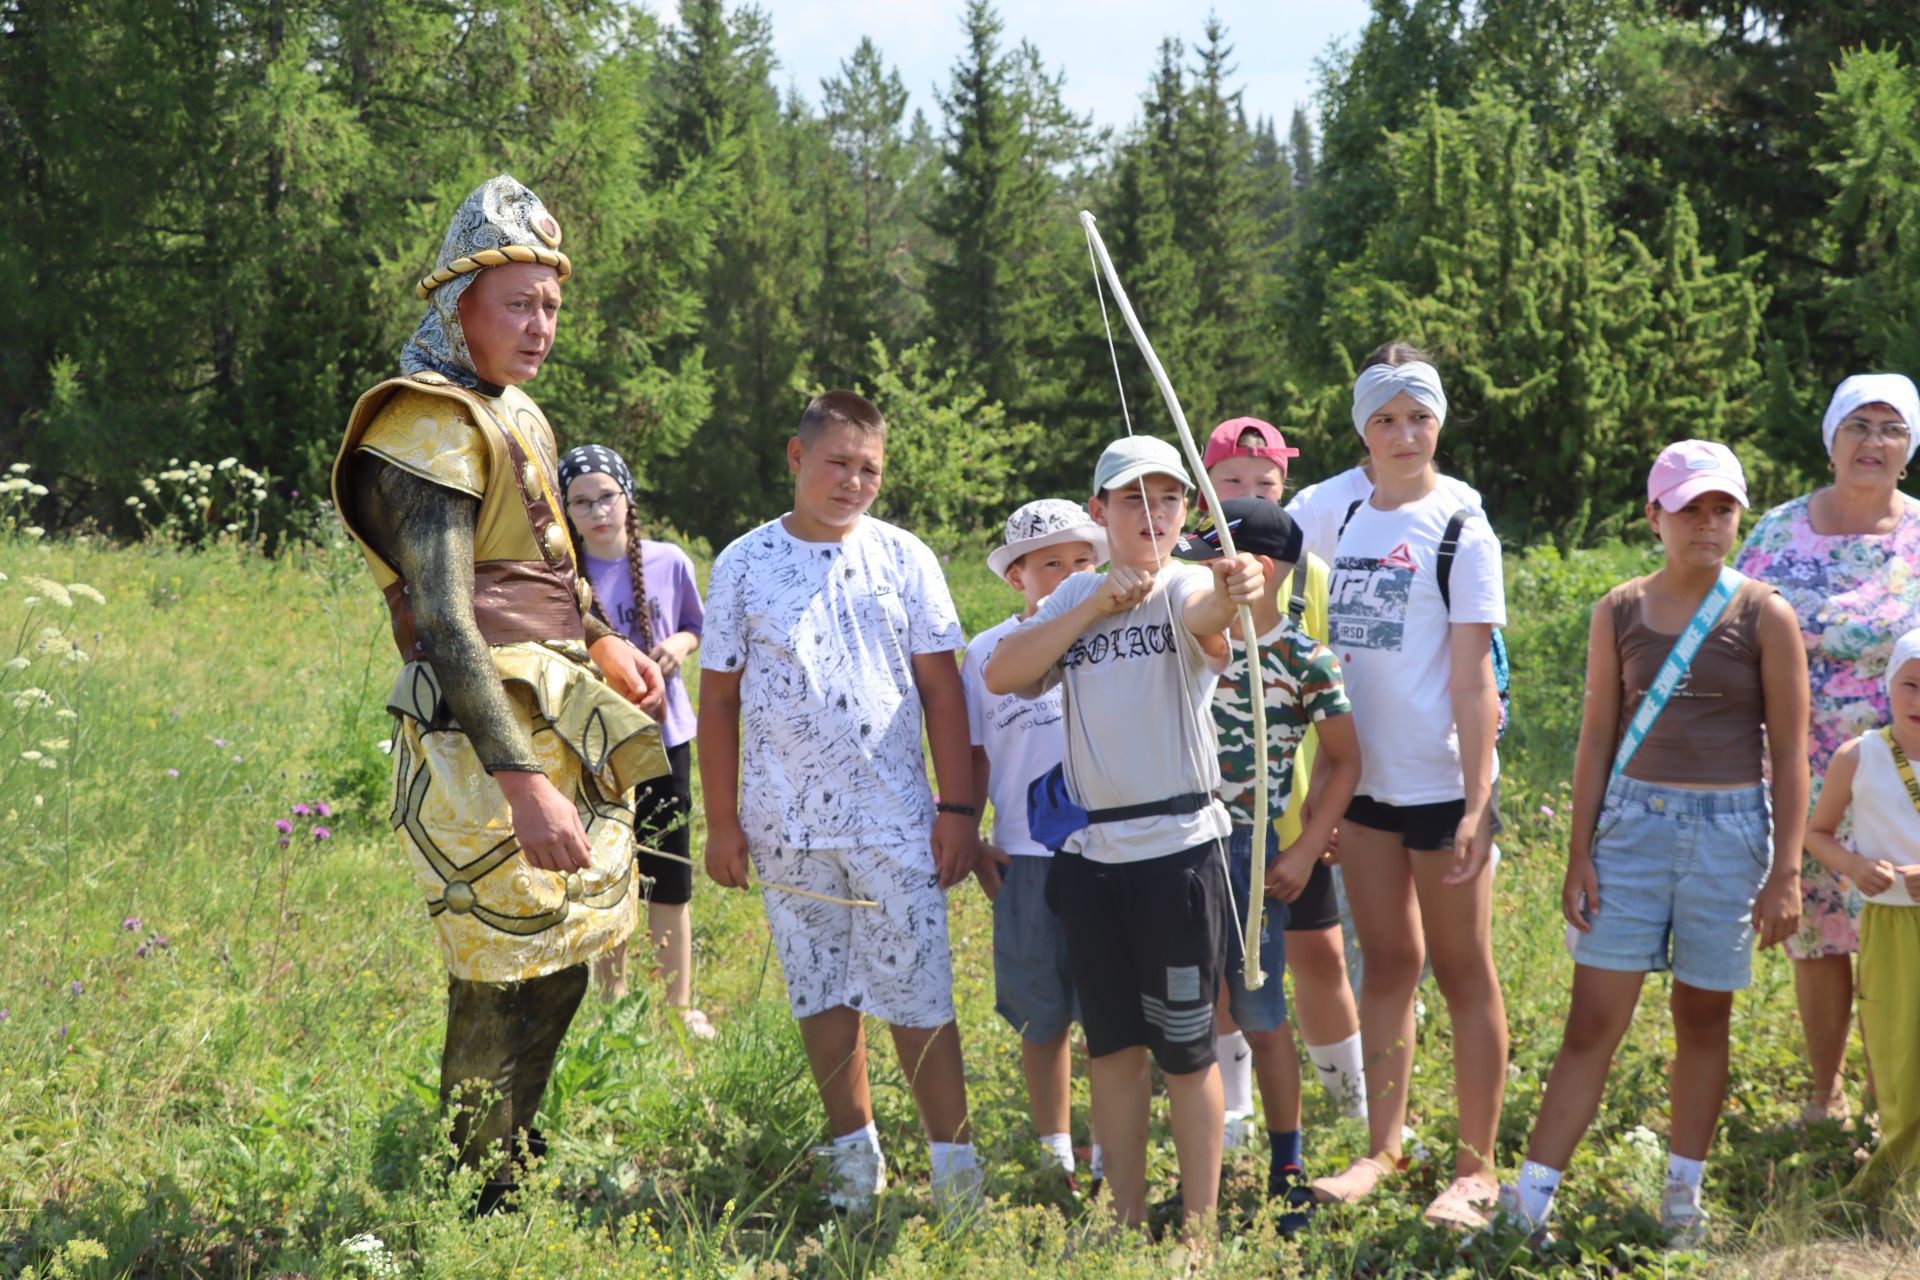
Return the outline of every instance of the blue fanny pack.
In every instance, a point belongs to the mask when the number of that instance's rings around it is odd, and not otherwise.
[[[1069,792],[1062,761],[1030,783],[1027,794],[1027,821],[1029,836],[1044,848],[1057,853],[1063,848],[1068,838],[1089,826],[1089,813],[1074,800]]]

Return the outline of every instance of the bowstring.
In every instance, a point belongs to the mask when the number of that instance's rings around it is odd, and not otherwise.
[[[1128,437],[1135,435],[1131,418],[1104,289],[1104,279],[1094,247],[1092,227],[1082,224],[1112,368]],[[1199,743],[1204,735],[1198,720],[1199,713],[1190,704],[1183,689],[1182,702],[1195,731],[1193,737],[1183,744],[1196,779],[1205,776],[1199,752]],[[1218,842],[1225,886],[1232,916],[1236,922],[1236,935],[1240,932],[1237,923],[1242,917],[1226,853],[1226,842]],[[1137,481],[1148,522],[1149,537],[1158,563],[1160,554],[1143,475]],[[1162,599],[1166,610],[1170,632],[1180,624],[1173,614],[1170,593],[1162,590]],[[1229,669],[1232,656],[1232,636],[1230,627],[1227,636],[1229,647]],[[1156,573],[1155,590],[1161,589]],[[1217,679],[1225,679],[1224,671]]]

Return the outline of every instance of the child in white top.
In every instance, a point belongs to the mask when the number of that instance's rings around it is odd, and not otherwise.
[[[1001,639],[1025,623],[1068,576],[1091,573],[1107,559],[1106,535],[1081,505],[1061,499],[1044,499],[1021,505],[1006,520],[1004,542],[988,556],[989,567],[1022,595],[1024,608],[970,641],[961,668],[973,751],[974,800],[977,807],[993,801],[992,843],[983,843],[975,875],[993,906],[993,954],[996,1010],[1020,1036],[1023,1073],[1036,1132],[1049,1157],[1071,1178],[1077,1167],[1070,1134],[1071,1074],[1070,1031],[1076,1010],[1064,928],[1043,899],[1052,852],[1033,838],[1028,830],[1027,793],[1030,783],[1061,763],[1065,749],[1061,690],[1056,687],[1037,699],[990,693],[982,671]],[[1098,1159],[1092,1176],[1102,1176]]]
[[[1370,1194],[1400,1156],[1415,1038],[1414,999],[1424,960],[1429,960],[1451,1017],[1459,1114],[1454,1182],[1427,1207],[1428,1220],[1449,1225],[1481,1225],[1498,1192],[1491,1165],[1504,1087],[1507,1050],[1504,1004],[1491,950],[1491,845],[1498,823],[1492,805],[1498,704],[1490,650],[1492,629],[1505,623],[1500,548],[1482,516],[1463,527],[1445,593],[1438,580],[1441,539],[1460,503],[1442,487],[1433,459],[1446,410],[1446,396],[1433,366],[1419,361],[1368,366],[1355,383],[1353,424],[1368,449],[1376,487],[1349,520],[1335,559],[1329,607],[1330,644],[1343,670],[1361,744],[1362,778],[1341,827],[1340,857],[1362,952],[1361,1035],[1367,1053],[1369,1151],[1342,1173],[1313,1183],[1320,1198],[1352,1202]]]
[[[977,843],[977,812],[958,800],[935,805],[922,762],[922,711],[931,758],[948,798],[972,794],[964,700],[953,654],[963,646],[959,621],[934,555],[913,535],[865,515],[879,490],[887,425],[870,402],[851,392],[833,390],[811,401],[786,452],[795,481],[794,511],[736,539],[713,564],[703,639],[698,751],[708,829],[706,869],[721,887],[749,888],[748,858],[763,883],[763,899],[801,1035],[830,1126],[833,1204],[867,1213],[885,1182],[864,1062],[863,1012],[886,1020],[930,1141],[936,1206],[954,1209],[978,1201],[979,1174],[970,1140],[960,1042],[955,1023],[944,891],[972,872]]]
[[[1911,1187],[1920,1175],[1920,993],[1920,789],[1912,762],[1920,756],[1920,630],[1907,632],[1897,642],[1886,670],[1892,723],[1843,744],[1831,762],[1805,835],[1807,851],[1829,869],[1852,880],[1867,899],[1860,920],[1859,1001],[1862,1026],[1878,1099],[1881,1143],[1846,1190],[1854,1198],[1879,1197],[1898,1185]],[[1838,839],[1838,828],[1851,816],[1853,849]]]

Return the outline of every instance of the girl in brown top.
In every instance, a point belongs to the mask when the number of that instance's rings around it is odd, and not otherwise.
[[[1685,440],[1663,450],[1649,477],[1646,515],[1666,554],[1662,569],[1611,590],[1592,612],[1583,721],[1575,763],[1572,834],[1562,908],[1575,933],[1572,1003],[1518,1184],[1502,1189],[1501,1204],[1536,1231],[1544,1227],[1562,1171],[1597,1110],[1614,1052],[1631,1020],[1646,972],[1671,969],[1676,1052],[1671,1075],[1671,1152],[1661,1208],[1662,1225],[1684,1244],[1704,1235],[1700,1177],[1725,1094],[1732,993],[1749,984],[1753,939],[1772,947],[1794,932],[1800,910],[1799,867],[1807,792],[1807,665],[1794,612],[1773,587],[1743,577],[1623,771],[1610,773],[1624,733],[1679,638],[1718,584],[1747,500],[1741,465],[1723,445]],[[1771,755],[1774,824],[1762,779],[1765,754]]]

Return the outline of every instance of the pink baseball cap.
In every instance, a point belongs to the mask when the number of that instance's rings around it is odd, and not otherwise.
[[[1263,458],[1276,462],[1284,475],[1287,471],[1289,459],[1299,456],[1299,450],[1288,447],[1281,433],[1269,423],[1253,417],[1239,417],[1221,423],[1212,430],[1203,455],[1203,466],[1208,469],[1224,459],[1241,456]],[[1256,433],[1264,442],[1258,446],[1244,446],[1239,444],[1240,437],[1247,432]]]
[[[1743,469],[1736,456],[1723,444],[1701,440],[1684,440],[1667,446],[1658,456],[1648,476],[1647,489],[1649,502],[1656,502],[1667,511],[1677,511],[1702,494],[1719,492],[1731,495],[1744,507],[1749,506]]]

